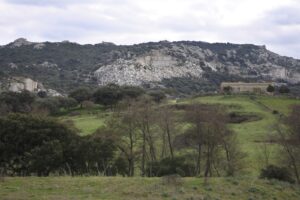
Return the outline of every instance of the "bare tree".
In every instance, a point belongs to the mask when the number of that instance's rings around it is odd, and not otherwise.
[[[203,113],[204,108],[205,110],[205,106],[200,104],[193,104],[187,108],[185,115],[185,120],[190,124],[190,128],[186,131],[186,135],[188,135],[188,137],[193,138],[192,140],[197,149],[197,154],[196,163],[195,174],[200,174],[201,172],[201,165],[202,147],[204,143],[204,127],[202,127],[203,123],[205,120],[205,116]]]
[[[246,156],[247,155],[243,152],[241,150],[235,133],[229,129],[227,129],[222,133],[226,134],[222,138],[223,147],[225,151],[226,157],[226,174],[229,176],[234,176],[236,172],[240,170],[244,167],[243,162],[243,160]]]
[[[154,106],[153,102],[151,98],[147,96],[143,96],[136,102],[135,107],[135,111],[133,112],[137,113],[136,118],[136,122],[141,133],[142,137],[142,151],[141,170],[142,176],[145,176],[145,169],[146,163],[150,159],[150,163],[156,162],[157,160],[155,144],[155,136],[153,131],[153,127],[155,123],[155,115]],[[147,155],[147,148],[149,151],[149,156]],[[151,170],[151,165],[150,167],[150,172]]]
[[[204,143],[206,147],[206,163],[204,177],[212,176],[212,169],[214,165],[214,159],[217,152],[222,143],[221,142],[225,140],[226,120],[227,122],[224,112],[222,112],[220,108],[216,106],[212,107],[210,107],[205,110],[203,114],[207,117],[205,121],[204,120],[204,125],[206,130],[204,133]]]
[[[167,147],[168,147],[170,155],[171,158],[174,159],[173,137],[175,130],[176,125],[175,122],[175,114],[174,109],[166,106],[165,107],[161,107],[159,110],[159,118],[158,116],[159,123],[158,123],[162,131],[162,142],[163,140],[162,149],[162,156],[160,157],[164,158],[167,153],[166,152]]]
[[[201,166],[204,166],[204,176],[206,177],[213,176],[214,172],[218,175],[220,175],[220,171],[224,170],[224,165],[221,170],[218,169],[220,163],[224,163],[225,159],[227,164],[226,170],[228,175],[233,175],[235,171],[239,168],[238,165],[240,160],[243,156],[238,147],[237,142],[234,138],[234,133],[228,129],[227,124],[227,119],[226,110],[221,107],[213,105],[206,105],[194,104],[187,108],[186,119],[189,124],[189,129],[185,133],[186,142],[190,145],[194,145],[197,147],[196,170],[196,174],[201,174]],[[226,152],[225,153],[226,158],[222,157],[222,152]]]
[[[298,104],[297,106],[293,106],[293,108],[291,114],[287,117],[281,120],[283,122],[282,124],[278,124],[276,128],[277,129],[278,137],[278,143],[283,147],[284,153],[284,157],[285,161],[292,170],[298,184],[300,183],[300,174],[299,176],[300,160],[299,156],[300,150],[300,107]]]
[[[135,110],[135,106],[136,102],[134,99],[127,98],[118,104],[112,116],[106,123],[111,132],[119,136],[117,146],[122,153],[125,157],[128,163],[128,176],[134,176],[135,172],[135,164],[138,154],[139,154],[137,142],[138,142],[138,133],[137,114]]]
[[[260,151],[258,155],[258,159],[260,164],[261,164],[261,168],[265,168],[270,165],[270,150],[269,150],[267,142],[266,141],[261,143],[258,147]]]

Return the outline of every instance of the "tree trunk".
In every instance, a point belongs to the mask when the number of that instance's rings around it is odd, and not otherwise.
[[[150,131],[149,125],[147,122],[146,128],[147,132],[147,136],[150,149],[150,151],[151,161],[154,162],[157,160],[156,157],[156,153],[152,137]]]
[[[130,131],[129,135],[130,139],[130,153],[129,158],[130,156],[129,161],[129,176],[134,176],[134,160],[133,149],[134,145],[133,136],[133,132],[132,127],[130,127]]]
[[[174,159],[173,148],[171,139],[171,135],[170,131],[169,124],[167,124],[167,129],[166,130],[168,139],[169,149],[170,149],[170,153],[172,160]]]
[[[210,158],[210,148],[208,144],[207,148],[207,152],[206,167],[204,176],[207,177],[208,177],[208,175],[210,171],[210,167],[211,163]]]
[[[196,167],[196,175],[200,175],[201,171],[201,160],[202,148],[201,150],[202,146],[201,144],[198,144],[198,153]]]
[[[142,164],[141,169],[142,177],[146,176],[145,175],[145,164],[146,148],[146,135],[144,130],[142,131],[143,133],[142,132],[143,136],[142,152],[142,162],[141,166]]]

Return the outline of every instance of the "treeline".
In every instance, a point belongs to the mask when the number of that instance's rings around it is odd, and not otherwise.
[[[146,94],[152,98],[152,100],[156,102],[156,103],[160,103],[162,100],[166,98],[166,96],[164,92],[160,90],[154,90],[146,92],[143,88],[138,87],[134,86],[121,86],[114,84],[110,84],[106,86],[103,86],[95,90],[92,90],[88,88],[79,88],[70,92],[69,97],[76,99],[77,101],[80,105],[82,107],[84,102],[89,101],[93,102],[94,103],[103,105],[107,107],[114,108],[121,101],[125,99],[135,99],[141,96]]]
[[[118,103],[124,99],[129,98],[133,99],[146,94],[152,98],[155,102],[159,103],[167,97],[164,92],[160,90],[145,91],[143,88],[132,86],[120,86],[113,84],[108,85],[100,87],[94,89],[83,87],[77,89],[70,92],[71,93],[67,96],[48,97],[46,92],[41,91],[36,94],[24,91],[18,93],[9,91],[0,93],[0,115],[4,116],[10,113],[27,113],[36,114],[48,116],[49,115],[51,116],[59,114],[63,110],[69,110],[73,108],[80,107],[80,108],[87,107],[93,107],[93,105],[98,104],[102,105],[107,108],[113,109]]]

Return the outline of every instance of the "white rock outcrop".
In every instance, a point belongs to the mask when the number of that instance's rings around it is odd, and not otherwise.
[[[148,54],[141,56],[134,58],[136,59],[130,60],[120,59],[110,65],[101,66],[95,73],[95,77],[96,76],[100,85],[103,85],[111,83],[115,83],[121,85],[141,85],[144,83],[155,82],[159,82],[165,79],[173,78],[178,77],[201,77],[203,71],[200,66],[188,61],[183,64],[180,64],[177,59],[171,56],[167,55],[161,51],[153,51]]]
[[[20,47],[26,45],[30,45],[34,43],[28,41],[27,39],[23,38],[18,38],[20,39],[16,39],[14,42],[13,41],[10,45],[11,48]]]
[[[9,90],[15,92],[20,92],[24,90],[26,90],[32,92],[37,91],[38,89],[38,82],[31,80],[33,79],[27,78],[22,78],[16,77],[18,78],[13,78],[12,82],[10,82]]]

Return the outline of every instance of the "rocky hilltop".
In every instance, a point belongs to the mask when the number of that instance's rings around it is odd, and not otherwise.
[[[93,45],[82,45],[68,41],[52,43],[48,42],[37,43],[21,38],[0,48],[0,77],[3,81],[6,77],[17,76],[30,77],[41,82],[48,87],[62,92],[66,92],[81,85],[94,87],[111,83],[123,85],[140,85],[146,87],[160,87],[171,88],[181,93],[189,93],[205,91],[215,91],[222,81],[241,81],[258,82],[271,81],[284,82],[294,85],[300,83],[300,60],[278,55],[270,51],[266,47],[249,44],[212,43],[188,41],[170,42],[166,41],[145,43],[134,45],[117,45],[105,42]]]

